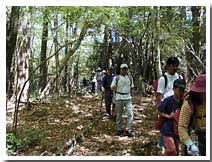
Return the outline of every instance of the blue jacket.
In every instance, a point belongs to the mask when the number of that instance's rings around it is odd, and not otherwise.
[[[159,111],[162,113],[165,113],[170,115],[171,113],[176,111],[179,106],[179,104],[174,97],[175,96],[171,96],[166,98],[160,103],[159,107]],[[175,136],[174,131],[174,127],[173,129],[174,123],[174,119],[172,118],[173,119],[164,118],[161,129],[160,128],[160,133],[164,136],[169,136],[173,137]]]

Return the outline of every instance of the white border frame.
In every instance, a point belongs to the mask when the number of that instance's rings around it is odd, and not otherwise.
[[[0,3],[0,22],[2,22],[0,33],[0,48],[3,54],[0,60],[0,67],[2,76],[0,81],[2,86],[0,86],[0,106],[3,110],[0,114],[0,158],[3,160],[210,160],[210,109],[207,109],[206,119],[207,125],[206,124],[207,134],[206,133],[207,141],[207,151],[205,157],[183,156],[170,157],[166,156],[104,156],[7,156],[6,153],[6,107],[5,109],[6,101],[6,40],[6,6],[206,6],[206,52],[206,56],[207,86],[207,90],[206,107],[210,108],[210,1],[206,0],[152,0],[90,0],[90,2],[87,0],[25,0],[17,0],[19,1],[9,0],[5,1],[1,0]]]

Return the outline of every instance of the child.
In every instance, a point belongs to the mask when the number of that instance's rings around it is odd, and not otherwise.
[[[186,86],[186,84],[184,80],[182,79],[176,79],[173,84],[173,87],[174,95],[171,96],[164,99],[160,104],[158,108],[159,112],[159,116],[160,114],[163,118],[162,125],[160,131],[160,132],[164,139],[166,149],[164,153],[162,153],[162,155],[169,156],[174,156],[179,155],[179,138],[174,132],[174,118],[176,110],[181,107],[183,99],[184,93]]]

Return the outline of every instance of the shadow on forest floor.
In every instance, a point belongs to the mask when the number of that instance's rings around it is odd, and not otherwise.
[[[122,137],[116,136],[116,125],[115,121],[111,120],[104,114],[105,111],[103,103],[103,108],[101,108],[101,97],[95,96],[76,96],[72,98],[64,97],[57,99],[53,99],[47,104],[42,104],[40,103],[32,105],[31,110],[22,109],[19,114],[19,120],[17,132],[16,142],[12,142],[11,128],[11,124],[7,124],[7,149],[9,155],[24,156],[66,156],[70,155],[81,156],[128,156],[155,156],[159,155],[159,148],[157,147],[159,139],[159,131],[153,129],[156,120],[155,113],[151,97],[135,97],[133,102],[134,108],[134,116],[133,127],[135,130],[135,137],[131,138],[124,136]],[[126,122],[127,118],[125,109],[124,115],[123,126],[126,126]],[[12,112],[8,112],[7,117],[12,116]]]

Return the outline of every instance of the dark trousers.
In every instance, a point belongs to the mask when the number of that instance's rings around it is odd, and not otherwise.
[[[91,92],[94,93],[95,93],[96,87],[95,86],[95,82],[91,82]]]
[[[111,90],[105,89],[105,97],[104,95],[105,101],[106,113],[110,115],[111,115],[111,107],[113,95]],[[115,106],[113,103],[113,112],[115,107]]]
[[[198,135],[198,145],[201,157],[202,156],[206,156],[206,132],[200,132]]]

